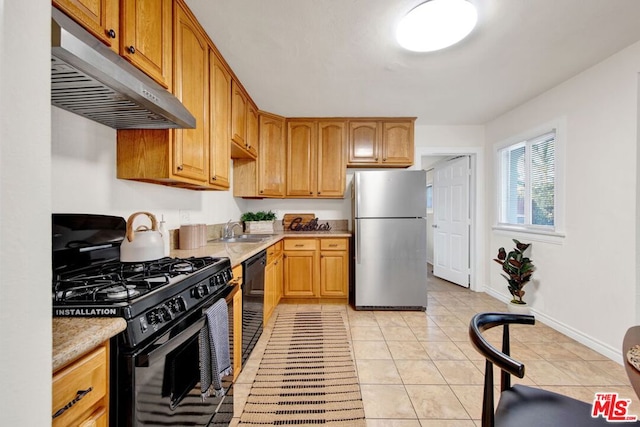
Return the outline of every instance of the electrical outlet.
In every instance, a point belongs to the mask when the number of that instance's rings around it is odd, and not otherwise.
[[[190,215],[189,211],[185,210],[179,210],[180,225],[181,224],[190,224]]]

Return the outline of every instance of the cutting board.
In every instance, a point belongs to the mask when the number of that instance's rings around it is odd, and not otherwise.
[[[295,214],[285,214],[283,217],[283,227],[284,231],[289,231],[289,227],[292,222],[298,218],[302,218],[301,224],[306,224],[317,217],[312,213],[297,213]]]

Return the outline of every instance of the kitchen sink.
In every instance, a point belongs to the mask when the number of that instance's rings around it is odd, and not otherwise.
[[[215,242],[234,243],[251,243],[262,242],[270,239],[276,236],[276,234],[241,234],[231,237],[224,237],[212,240]]]

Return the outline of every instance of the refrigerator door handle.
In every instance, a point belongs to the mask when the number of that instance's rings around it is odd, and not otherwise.
[[[360,251],[361,253],[360,246],[360,233],[358,232],[355,233],[356,241],[355,253],[356,257],[356,264],[360,264],[361,263],[360,256]]]

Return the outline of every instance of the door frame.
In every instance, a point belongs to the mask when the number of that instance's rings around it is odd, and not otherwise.
[[[416,146],[414,156],[414,169],[421,169],[421,157],[426,156],[456,156],[469,155],[471,160],[470,203],[471,228],[470,237],[470,289],[474,291],[484,291],[482,280],[486,274],[486,265],[489,261],[485,255],[485,225],[485,210],[484,197],[477,197],[486,193],[484,182],[485,170],[484,151],[483,147],[424,147]]]

